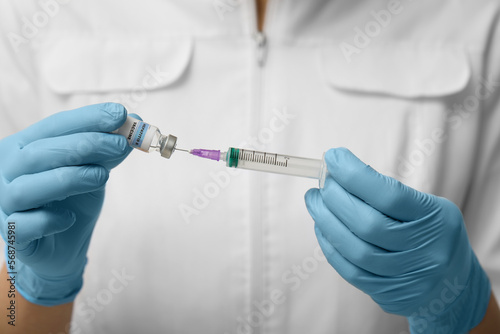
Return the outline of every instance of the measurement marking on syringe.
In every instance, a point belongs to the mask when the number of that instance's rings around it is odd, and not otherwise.
[[[239,160],[260,163],[277,166],[284,167],[288,167],[288,160],[286,157],[284,162],[278,161],[278,154],[271,154],[264,152],[252,151],[250,152],[242,150]]]

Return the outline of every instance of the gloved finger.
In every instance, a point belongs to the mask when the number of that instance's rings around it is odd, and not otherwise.
[[[75,223],[76,217],[74,213],[65,209],[48,207],[42,207],[42,208],[20,212],[16,212],[10,215],[1,226],[1,230],[2,236],[5,241],[9,241],[9,221],[11,226],[15,226],[15,242],[20,246],[15,249],[20,252],[23,248],[22,245],[47,236],[67,230]]]
[[[93,132],[86,132],[57,137],[44,138],[30,143],[23,147],[13,152],[9,159],[5,159],[3,171],[4,175],[7,180],[12,180],[24,174],[33,174],[56,168],[67,166],[74,166],[92,164],[96,164],[108,167],[109,163],[119,159],[124,159],[131,149],[128,145],[125,137],[113,134]]]
[[[116,159],[108,161],[108,163],[104,166],[107,167],[110,169],[114,168],[123,162],[128,155],[133,151],[133,148],[130,146],[128,146],[127,151],[125,155]],[[132,113],[132,114],[127,115],[131,117],[142,121],[142,118],[136,114]]]
[[[382,302],[375,300],[383,296],[382,300],[386,300],[389,296],[390,300],[402,300],[400,286],[407,284],[411,284],[411,277],[402,277],[394,278],[376,275],[356,266],[343,257],[341,253],[332,246],[324,236],[319,228],[315,225],[315,233],[319,244],[330,265],[336,270],[339,275],[352,285],[368,294],[380,305],[385,309]]]
[[[17,133],[13,137],[21,147],[25,146],[29,143],[45,138],[61,136],[83,132],[110,132],[118,128],[125,122],[127,114],[126,110],[121,104],[113,103],[102,103],[83,107],[76,109],[57,113],[46,118]]]
[[[402,224],[381,213],[344,189],[330,176],[325,181],[325,186],[320,191],[321,196],[326,207],[355,234],[362,239],[370,243],[389,251],[400,251],[413,248],[413,244],[408,242],[412,236],[407,224]]]
[[[366,289],[369,289],[369,282],[377,276],[349,262],[334,246],[333,247],[330,243],[324,236],[320,228],[315,225],[315,233],[319,244],[329,264],[336,270],[338,274],[348,282],[359,289],[367,293]]]
[[[346,259],[351,263],[364,270],[380,276],[395,276],[405,273],[406,267],[404,264],[398,262],[405,262],[405,257],[399,256],[398,253],[393,253],[379,247],[373,245],[359,238],[352,232],[326,207],[318,190],[312,189],[306,193],[306,205],[318,228],[326,240]]]
[[[431,196],[411,188],[392,178],[379,173],[364,163],[348,150],[344,148],[330,149],[325,155],[325,159],[329,172],[336,182],[349,192],[368,204],[377,210],[390,217],[400,221],[409,221],[416,220],[427,215],[434,210],[434,203]]]
[[[62,200],[70,196],[90,192],[102,188],[108,180],[109,174],[108,170],[102,166],[94,165],[83,165],[85,166],[63,167],[35,174],[22,175],[11,182],[2,186],[4,190],[0,195],[0,206],[6,214],[11,214],[15,212],[28,210],[37,208],[50,202]]]

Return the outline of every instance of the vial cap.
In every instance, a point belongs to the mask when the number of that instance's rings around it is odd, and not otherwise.
[[[166,139],[162,145],[160,151],[162,157],[169,159],[171,156],[174,150],[176,145],[177,137],[176,137],[172,135],[168,135]]]

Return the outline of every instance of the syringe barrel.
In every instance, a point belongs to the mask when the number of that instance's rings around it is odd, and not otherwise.
[[[230,167],[261,171],[281,174],[320,179],[320,186],[324,181],[326,174],[326,168],[324,160],[298,157],[286,155],[264,152],[243,149],[233,148],[229,148],[225,158],[226,166]]]

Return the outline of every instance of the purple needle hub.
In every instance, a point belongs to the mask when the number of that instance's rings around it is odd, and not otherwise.
[[[190,154],[200,157],[213,160],[219,161],[220,159],[220,150],[214,150],[198,149],[194,149],[190,151]]]

